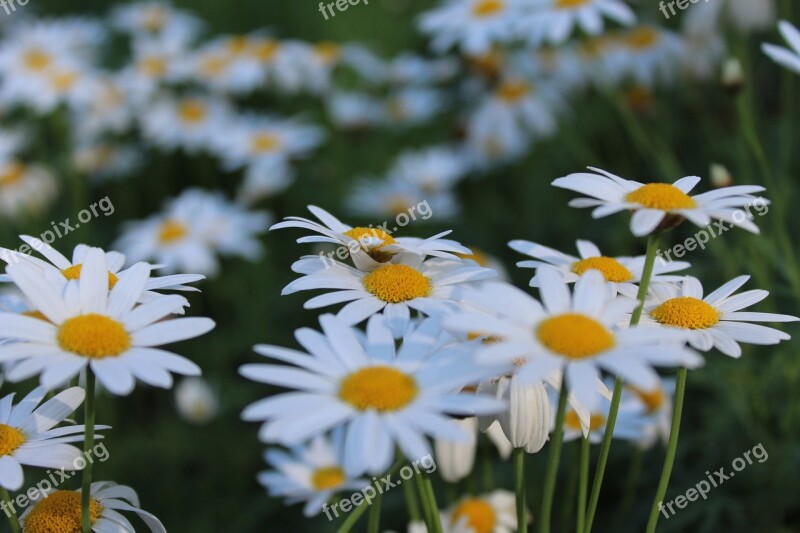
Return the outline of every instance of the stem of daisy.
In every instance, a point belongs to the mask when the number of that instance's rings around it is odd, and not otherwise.
[[[443,533],[442,528],[441,520],[437,503],[430,476],[423,472],[418,475],[422,478],[422,485],[425,491],[424,499],[427,499],[431,519],[431,523],[428,527],[429,533]]]
[[[412,522],[417,522],[421,520],[420,510],[418,501],[411,483],[404,483],[403,486],[404,493],[409,513],[410,518]]]
[[[515,448],[513,452],[514,457],[515,479],[516,506],[517,516],[517,529],[518,533],[527,533],[527,519],[526,506],[525,483],[525,476],[524,472],[525,466],[525,452],[524,448]]]
[[[365,501],[364,501],[351,512],[345,521],[340,527],[337,531],[337,533],[349,533],[370,505]],[[370,517],[370,524],[372,520]]]
[[[84,407],[84,411],[85,415],[84,420],[85,428],[84,451],[84,457],[89,457],[90,453],[94,446],[95,404],[95,377],[90,367],[87,365],[85,375],[86,397]],[[90,501],[91,499],[92,465],[92,461],[86,461],[86,465],[82,473],[81,506],[81,525],[83,533],[91,533]]]
[[[20,527],[16,512],[8,491],[4,487],[0,487],[0,498],[6,505],[3,506],[6,512],[11,529],[13,533],[20,533]]]
[[[581,439],[580,447],[579,478],[577,521],[576,531],[580,532],[584,529],[588,487],[588,477],[590,457],[590,442],[588,437]]]
[[[370,506],[370,512],[368,522],[368,533],[379,533],[380,518],[381,510],[381,502],[382,494],[379,492],[375,498]]]
[[[423,480],[421,475],[414,476],[414,478],[422,507],[424,519],[428,531],[432,531],[433,527],[433,519],[429,502]]]
[[[599,500],[599,497],[612,440],[621,398],[623,386],[623,381],[617,376],[615,383],[604,435],[600,450],[600,453],[593,483],[592,490],[583,533],[590,533]],[[631,316],[630,325],[635,327],[639,323],[643,310],[646,297],[652,276],[659,244],[658,229],[648,237],[646,257],[637,297],[639,304]]]
[[[673,466],[677,448],[687,377],[688,372],[686,368],[679,368],[677,372],[677,378],[672,419],[667,451],[656,495],[654,499],[646,531],[649,533],[654,533],[660,513],[659,506],[665,496],[668,486]]]
[[[555,428],[551,440],[551,449],[548,457],[546,474],[545,475],[540,523],[540,531],[546,533],[550,532],[551,512],[563,438],[563,428],[568,394],[566,380],[563,378],[560,392],[555,424]]]

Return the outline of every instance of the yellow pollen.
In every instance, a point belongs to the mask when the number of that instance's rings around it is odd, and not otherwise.
[[[313,472],[311,482],[314,489],[318,491],[321,491],[335,488],[341,485],[346,479],[345,474],[341,468],[334,466],[320,468]]]
[[[333,63],[339,59],[341,52],[339,45],[331,42],[321,42],[313,46],[313,53],[319,57],[324,63]]]
[[[493,533],[496,523],[496,515],[491,505],[483,500],[475,498],[463,500],[454,510],[451,518],[451,522],[454,526],[465,517],[468,525],[474,533]]]
[[[380,250],[385,246],[397,243],[390,235],[381,229],[375,228],[356,227],[344,233],[347,236],[358,241],[365,248],[367,248],[367,252],[375,261],[384,262],[388,261],[395,254]],[[368,246],[368,241],[372,239],[378,239],[382,241],[379,245]]]
[[[258,153],[277,151],[281,145],[281,140],[277,135],[267,132],[260,132],[253,137],[251,141],[251,147],[252,151]]]
[[[189,100],[182,102],[179,106],[179,115],[184,122],[191,123],[198,123],[203,121],[206,117],[207,112],[206,107],[203,103],[197,100]]]
[[[366,290],[381,300],[388,303],[398,303],[428,296],[431,291],[431,284],[429,279],[411,266],[396,264],[390,264],[379,267],[364,277],[363,284]]]
[[[152,56],[154,57],[148,57],[141,59],[138,63],[138,67],[141,72],[147,76],[153,78],[157,78],[163,76],[166,72],[167,63],[164,58]]]
[[[339,391],[339,398],[361,411],[374,410],[383,413],[402,409],[414,400],[419,392],[414,378],[394,368],[383,366],[375,366],[361,369],[349,375],[342,380]]]
[[[25,64],[30,70],[39,71],[47,69],[53,62],[51,55],[44,51],[39,49],[32,49],[25,53],[24,58]]]
[[[78,78],[78,74],[74,72],[62,72],[54,74],[51,80],[56,90],[61,91],[67,91],[73,87]]]
[[[227,45],[229,51],[234,54],[240,54],[246,50],[249,43],[249,39],[245,36],[235,36],[228,40]]]
[[[614,335],[602,324],[587,316],[576,313],[566,313],[543,320],[539,325],[536,334],[540,342],[550,350],[568,359],[583,359],[590,358],[613,347],[615,343]]]
[[[571,9],[583,6],[589,2],[589,0],[556,0],[556,8],[561,9]]]
[[[79,533],[81,529],[81,495],[78,491],[55,491],[37,503],[23,521],[23,532],[28,533]],[[89,513],[92,525],[100,518],[104,507],[97,501],[90,498]]]
[[[280,43],[272,40],[268,40],[258,43],[254,48],[253,53],[257,59],[264,61],[268,61],[274,58],[274,57],[280,48]]]
[[[656,44],[659,39],[659,35],[657,31],[652,28],[643,27],[630,32],[623,37],[623,42],[633,49],[639,49],[639,50],[648,48]]]
[[[570,429],[578,431],[583,430],[577,413],[573,410],[569,410],[565,416],[565,425]],[[589,428],[590,431],[595,431],[602,428],[606,422],[606,418],[603,414],[594,413],[590,415]]]
[[[661,408],[665,400],[665,395],[663,389],[659,387],[651,391],[648,391],[629,385],[629,390],[635,394],[645,406],[647,414],[653,414]]]
[[[600,271],[608,282],[620,283],[629,281],[633,279],[633,274],[623,265],[613,258],[601,256],[602,257],[593,257],[581,260],[572,264],[572,271],[576,274],[581,275],[590,270],[596,270]]]
[[[142,27],[147,31],[154,33],[160,32],[163,28],[167,20],[167,12],[162,8],[158,6],[151,6],[144,12],[142,19]]]
[[[627,194],[626,199],[627,201],[639,204],[647,208],[667,211],[671,210],[686,209],[692,209],[697,207],[696,201],[679,189],[671,184],[657,183],[649,183]]]
[[[687,329],[707,329],[717,324],[720,318],[720,313],[714,307],[700,299],[689,297],[678,297],[666,301],[650,312],[651,316],[660,323],[669,326]]]
[[[15,428],[4,424],[0,424],[0,456],[10,455],[26,441],[25,437],[22,432]]]
[[[86,314],[67,319],[61,326],[57,335],[59,346],[64,350],[85,357],[99,359],[118,356],[128,350],[131,344],[131,338],[122,324],[106,316],[98,314]]]
[[[5,166],[0,173],[0,186],[4,186],[16,184],[21,180],[25,173],[25,166],[15,162]]]
[[[81,275],[82,269],[82,264],[76,264],[61,271],[65,278],[69,280],[79,280]],[[118,281],[118,277],[114,273],[110,272],[108,274],[109,290],[113,289]]]
[[[499,98],[507,103],[512,104],[516,103],[523,99],[530,91],[530,87],[526,83],[519,81],[509,81],[504,83],[497,89],[496,93]]]
[[[188,231],[185,225],[175,220],[169,220],[163,221],[159,233],[159,242],[162,244],[169,244],[181,239],[187,235]]]
[[[49,322],[49,320],[42,312],[38,311],[27,311],[20,314],[24,315],[22,316],[26,316],[32,318],[33,318],[47,322]]]
[[[472,11],[475,16],[480,18],[492,16],[505,9],[505,2],[502,0],[481,0],[474,5]]]

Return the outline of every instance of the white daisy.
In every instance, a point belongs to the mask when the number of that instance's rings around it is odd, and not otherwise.
[[[53,429],[58,424],[62,422],[78,408],[84,400],[85,392],[80,387],[73,387],[61,392],[39,406],[49,391],[43,387],[37,387],[18,404],[13,405],[14,394],[7,395],[0,402],[0,486],[11,491],[19,490],[23,486],[24,479],[22,466],[59,469],[63,468],[70,471],[76,470],[75,460],[82,456],[82,450],[67,443],[83,441],[85,425],[69,425]],[[96,426],[96,430],[109,428],[106,426]]]
[[[503,124],[531,135],[535,138],[549,137],[557,130],[557,116],[566,110],[566,105],[559,93],[559,89],[547,83],[534,84],[528,80],[518,77],[508,77],[499,83],[490,96],[474,111],[477,116],[494,116],[493,121],[498,125]]]
[[[202,25],[199,19],[185,11],[175,9],[167,2],[155,0],[130,3],[114,7],[111,16],[112,25],[117,29],[131,36],[134,41],[153,40],[172,46],[176,45],[185,46],[191,43],[200,31]]]
[[[469,169],[466,165],[461,151],[453,147],[447,146],[437,146],[421,150],[409,151],[402,154],[396,159],[388,173],[390,180],[397,180],[410,182],[416,185],[425,192],[434,193],[451,190],[467,173]]]
[[[499,489],[490,493],[472,496],[466,496],[440,514],[444,533],[512,533],[517,531],[516,498],[514,493],[506,490]]]
[[[606,398],[602,398],[598,406],[590,414],[588,423],[584,422],[575,410],[569,408],[565,413],[563,438],[565,442],[587,437],[592,444],[600,444],[604,438],[611,402]],[[644,410],[641,404],[637,402],[621,402],[613,431],[613,438],[637,442],[647,438],[648,421],[644,414]]]
[[[624,179],[600,169],[589,167],[594,173],[576,173],[552,181],[554,186],[585,194],[592,198],[581,198],[570,201],[569,206],[581,208],[593,207],[592,217],[599,218],[625,210],[634,210],[630,225],[632,233],[636,236],[648,235],[663,224],[669,227],[685,219],[701,227],[707,227],[714,218],[754,233],[759,233],[758,227],[752,222],[753,215],[740,208],[769,203],[766,199],[751,194],[765,191],[763,187],[751,185],[726,187],[693,196],[687,194],[701,181],[697,176],[684,177],[672,184],[660,183],[643,183]]]
[[[2,216],[14,220],[31,213],[39,213],[50,206],[58,195],[59,187],[55,178],[49,170],[39,164],[27,164],[15,159],[0,161],[0,212]]]
[[[243,366],[239,372],[249,379],[295,390],[256,402],[243,411],[244,420],[265,420],[259,435],[263,441],[293,445],[337,427],[345,427],[344,471],[353,477],[364,472],[375,474],[385,472],[393,461],[395,443],[411,461],[428,456],[432,452],[425,436],[458,440],[469,438],[447,415],[471,416],[495,412],[503,407],[502,403],[474,394],[460,393],[464,386],[485,376],[487,370],[476,366],[468,353],[458,347],[438,349],[438,338],[441,327],[437,319],[429,319],[407,334],[400,349],[396,350],[392,334],[382,316],[375,316],[369,321],[365,337],[333,315],[321,315],[320,322],[324,335],[309,329],[297,330],[296,337],[308,353],[272,346],[256,346],[256,351],[268,357],[291,363],[295,368],[278,365],[251,364]]]
[[[19,381],[39,374],[42,386],[51,389],[66,382],[87,366],[94,372],[102,385],[113,394],[127,395],[134,389],[135,378],[154,386],[169,388],[172,384],[171,372],[187,375],[200,375],[200,368],[186,358],[154,347],[203,335],[214,327],[214,322],[207,318],[192,318],[162,319],[182,309],[185,299],[179,296],[164,296],[142,305],[135,305],[141,299],[151,268],[145,264],[137,264],[109,291],[109,270],[104,251],[90,248],[83,262],[79,279],[69,281],[63,276],[43,276],[41,270],[27,261],[9,265],[7,271],[13,281],[34,306],[47,320],[10,313],[0,313],[0,337],[17,341],[0,347],[0,361],[19,361],[8,378],[12,381]]]
[[[345,201],[347,206],[354,215],[369,217],[398,217],[407,216],[409,212],[419,205],[427,205],[431,213],[435,213],[438,220],[445,220],[455,217],[458,213],[460,206],[453,192],[445,189],[435,193],[425,191],[415,183],[399,179],[380,179],[373,177],[367,177],[357,180]]]
[[[128,511],[137,514],[152,533],[167,533],[165,528],[156,516],[141,509],[138,496],[134,490],[129,487],[106,481],[91,483],[90,492],[91,496],[89,510],[91,526],[91,531],[95,533],[133,533],[137,531],[127,518],[122,515],[119,511]],[[57,490],[47,492],[43,498],[39,490],[31,501],[37,502],[25,510],[19,518],[23,533],[33,533],[76,532],[81,530],[81,491]]]
[[[465,53],[471,55],[477,55],[490,51],[493,45],[506,43],[515,39],[516,35],[513,31],[514,22],[521,13],[518,0],[449,0],[436,9],[423,13],[419,20],[419,27],[423,33],[429,34],[433,39],[432,46],[439,53],[456,46]]]
[[[384,122],[384,113],[383,102],[377,98],[368,94],[360,92],[346,92],[337,90],[328,96],[325,101],[328,118],[338,128],[357,131],[367,129]]]
[[[770,294],[764,290],[753,290],[734,295],[737,290],[749,280],[749,276],[740,276],[726,283],[716,290],[704,297],[702,285],[698,279],[687,275],[680,289],[672,286],[652,286],[651,297],[647,302],[642,317],[642,324],[658,324],[683,331],[689,344],[700,351],[708,351],[714,348],[731,357],[739,357],[742,352],[740,342],[761,345],[771,345],[790,339],[790,335],[775,329],[751,323],[756,322],[792,322],[800,320],[798,317],[780,314],[755,312],[742,312],[741,310],[761,301]]]
[[[767,55],[775,62],[788,69],[800,74],[800,32],[794,25],[787,21],[780,21],[778,25],[781,34],[789,46],[789,48],[782,47],[766,43],[762,44],[762,50]]]
[[[384,110],[380,115],[387,126],[392,127],[418,126],[426,123],[444,108],[445,100],[441,91],[429,88],[411,87],[393,91],[383,103]]]
[[[226,100],[219,97],[195,96],[187,96],[177,99],[162,95],[143,110],[141,118],[142,135],[152,144],[163,150],[171,150],[182,148],[190,153],[213,148],[214,140],[221,130],[225,130],[229,125],[231,111]]]
[[[208,382],[199,377],[190,377],[182,380],[175,388],[175,402],[178,412],[184,420],[194,424],[205,424],[211,421],[219,412],[219,394]]]
[[[580,257],[571,256],[545,246],[528,241],[516,240],[509,243],[510,248],[536,259],[518,262],[517,266],[525,268],[554,267],[559,270],[567,283],[576,282],[582,275],[591,270],[596,270],[602,273],[612,290],[630,298],[636,298],[638,291],[638,287],[644,270],[645,256],[629,257],[612,257],[604,256],[596,245],[589,241],[577,240],[577,247]],[[680,282],[684,276],[667,274],[691,267],[688,262],[668,262],[660,261],[655,264],[651,283]],[[535,287],[541,286],[535,274],[529,285]]]
[[[530,0],[526,6],[526,13],[519,19],[520,31],[534,47],[538,47],[545,43],[556,45],[562,44],[569,39],[575,30],[579,29],[591,36],[600,35],[604,29],[604,17],[628,27],[637,21],[635,14],[625,2],[618,0]]]
[[[645,435],[639,438],[637,444],[644,449],[650,448],[659,440],[666,445],[670,434],[673,406],[673,399],[677,381],[673,378],[662,378],[658,386],[650,390],[645,390],[629,385],[623,389],[620,406],[620,412],[637,411],[642,413],[645,422],[644,431]]]
[[[680,35],[664,28],[644,25],[614,36],[614,45],[604,59],[604,64],[611,72],[611,79],[629,78],[638,84],[648,88],[654,88],[658,81],[673,83],[687,53],[685,41]]]
[[[693,33],[718,34],[724,33],[724,26],[731,25],[736,30],[743,33],[765,30],[773,26],[775,22],[777,9],[775,0],[720,0],[711,2],[702,2],[686,12],[685,17],[685,24]]]

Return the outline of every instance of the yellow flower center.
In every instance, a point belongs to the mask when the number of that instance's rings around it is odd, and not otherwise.
[[[569,359],[583,359],[590,358],[613,347],[615,343],[614,335],[604,325],[589,317],[578,313],[566,313],[543,320],[538,327],[536,334],[540,342],[551,351]]]
[[[313,53],[325,63],[332,63],[338,60],[341,54],[340,46],[335,43],[331,42],[321,42],[313,46]]]
[[[317,469],[312,475],[311,483],[314,489],[318,491],[321,491],[338,487],[346,480],[345,474],[341,468],[335,466],[331,467],[325,467]]]
[[[374,410],[382,413],[399,410],[411,403],[417,396],[418,390],[415,380],[410,376],[394,368],[383,366],[374,366],[359,370],[349,375],[342,380],[339,391],[339,398],[361,411]]]
[[[385,210],[395,216],[407,212],[412,205],[416,205],[416,200],[408,196],[400,195],[392,195],[387,198],[385,202]]]
[[[474,5],[472,10],[474,15],[477,17],[488,17],[496,14],[505,9],[505,2],[502,0],[481,0]]]
[[[573,9],[584,5],[590,2],[588,0],[556,0],[556,8],[561,9]]]
[[[564,422],[567,428],[578,431],[582,431],[580,420],[577,414],[574,410],[570,410],[566,413]],[[591,431],[595,431],[602,428],[606,422],[606,418],[604,415],[597,413],[590,414],[589,429]]]
[[[81,495],[78,491],[55,491],[37,503],[24,520],[23,529],[25,533],[81,533]],[[91,524],[94,524],[101,516],[103,509],[102,505],[94,499],[90,499],[89,512]]]
[[[61,271],[65,278],[69,280],[79,280],[81,276],[82,268],[82,264],[76,264]],[[109,290],[113,289],[118,281],[118,277],[113,273],[109,271],[108,276]]]
[[[167,63],[164,58],[152,56],[141,59],[138,63],[138,67],[140,71],[147,76],[153,78],[157,78],[163,76],[166,72]]]
[[[679,209],[691,209],[697,206],[696,201],[679,189],[671,184],[657,183],[649,183],[627,194],[626,201],[637,203],[647,208],[667,211]]]
[[[15,162],[8,165],[4,166],[2,172],[0,172],[0,186],[6,186],[18,183],[24,175],[26,170],[24,165]]]
[[[150,6],[143,14],[142,20],[141,22],[142,26],[146,31],[154,33],[160,32],[167,20],[167,14],[166,10],[158,6]]]
[[[228,59],[220,56],[213,56],[204,58],[201,65],[201,69],[204,74],[210,77],[217,77],[223,73],[228,64]]]
[[[206,117],[207,112],[205,104],[197,100],[189,100],[182,102],[179,106],[179,116],[184,122],[196,124],[203,121]]]
[[[497,96],[506,103],[513,104],[518,102],[522,99],[529,93],[530,89],[526,83],[519,81],[509,81],[500,85],[496,92]]]
[[[593,257],[581,260],[572,264],[572,271],[576,274],[581,275],[590,270],[596,270],[600,271],[608,282],[620,283],[629,281],[633,279],[633,274],[624,266],[615,259],[608,257],[603,256],[599,257]]]
[[[230,53],[235,54],[240,54],[246,50],[250,42],[247,36],[235,36],[227,41],[227,47]]]
[[[648,414],[652,414],[659,410],[665,401],[665,395],[663,389],[659,387],[651,391],[647,391],[634,386],[629,385],[628,388],[632,392],[640,399],[644,405]]]
[[[490,262],[490,258],[481,250],[476,248],[471,248],[471,254],[464,254],[458,253],[454,254],[462,259],[475,261],[478,265],[484,267],[488,267]]]
[[[22,432],[15,428],[4,424],[0,424],[0,456],[10,455],[26,441],[25,437]]]
[[[251,141],[251,148],[253,152],[259,153],[276,151],[281,146],[281,140],[277,135],[267,132],[260,132],[253,137]]]
[[[700,299],[689,297],[678,297],[666,301],[650,312],[651,316],[660,323],[669,326],[687,329],[706,329],[718,324],[721,314],[714,307]]]
[[[358,241],[361,245],[367,249],[367,253],[375,260],[379,262],[387,262],[394,254],[380,250],[385,246],[397,243],[390,235],[381,229],[375,228],[356,227],[344,233],[347,236]],[[368,246],[368,241],[372,239],[378,239],[382,241],[381,243],[373,246]]]
[[[280,42],[272,40],[268,40],[259,43],[254,47],[253,52],[256,58],[262,61],[268,61],[274,58],[274,57],[280,48]]]
[[[110,357],[115,357],[125,352],[131,346],[131,338],[122,324],[106,316],[98,314],[86,314],[67,319],[61,326],[57,335],[59,346],[64,350],[85,357],[99,359]]]
[[[161,244],[169,244],[181,239],[187,235],[188,231],[185,225],[175,220],[166,220],[161,226],[158,237]]]
[[[364,277],[363,284],[366,290],[381,300],[390,303],[398,303],[428,296],[431,291],[431,284],[428,278],[415,269],[407,265],[389,264],[380,267]]]
[[[656,29],[644,27],[645,28],[640,28],[630,32],[623,37],[623,42],[633,49],[646,49],[656,44],[659,39],[659,35]]]
[[[451,522],[454,526],[465,517],[468,525],[474,533],[493,533],[496,523],[496,515],[491,505],[483,500],[475,498],[463,500],[454,510],[451,518]]]
[[[51,55],[44,51],[39,49],[31,49],[24,54],[24,62],[28,69],[36,71],[41,71],[47,69],[53,62]]]
[[[73,87],[78,78],[78,74],[74,72],[61,72],[53,75],[51,80],[55,89],[62,92],[67,91]]]

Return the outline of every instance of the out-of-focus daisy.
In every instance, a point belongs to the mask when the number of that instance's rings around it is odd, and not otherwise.
[[[211,147],[213,139],[228,127],[230,113],[226,101],[219,98],[202,96],[188,96],[177,99],[165,96],[158,99],[145,109],[141,118],[143,135],[150,143],[163,150],[172,150],[179,147],[191,153]]]
[[[657,387],[647,390],[628,385],[623,390],[620,407],[620,412],[629,412],[634,411],[641,414],[644,418],[644,435],[638,439],[637,444],[643,448],[649,448],[659,440],[666,444],[670,434],[673,405],[673,398],[676,382],[674,378],[662,378]]]
[[[575,410],[569,409],[565,412],[563,438],[564,442],[587,437],[591,443],[598,444],[603,440],[610,407],[610,400],[603,398],[600,403],[590,414],[588,424],[584,422]],[[638,442],[647,438],[648,421],[644,416],[644,409],[640,404],[627,402],[620,405],[613,433],[613,438]]]
[[[493,399],[470,393],[460,393],[462,388],[486,375],[487,370],[475,365],[468,353],[457,347],[440,349],[438,340],[440,328],[437,320],[430,319],[406,335],[402,347],[396,351],[391,332],[382,316],[373,316],[368,325],[365,339],[345,322],[331,315],[324,315],[319,318],[324,335],[308,329],[298,330],[295,335],[308,353],[272,346],[257,346],[256,351],[266,356],[293,364],[294,368],[278,365],[253,364],[243,366],[240,371],[246,378],[294,390],[258,401],[247,408],[242,415],[247,420],[265,420],[259,435],[263,441],[293,445],[337,427],[345,427],[344,471],[354,477],[364,472],[375,474],[385,472],[393,460],[395,443],[405,456],[413,460],[428,456],[432,452],[425,436],[461,440],[469,437],[446,415],[471,416],[495,412],[503,407]]]
[[[640,26],[614,36],[614,46],[608,53],[605,64],[611,70],[613,78],[626,77],[641,85],[650,88],[654,87],[658,81],[672,82],[675,78],[686,52],[686,47],[682,38],[677,34],[667,29],[651,26]]]
[[[427,122],[444,108],[444,99],[438,90],[427,88],[412,88],[398,90],[389,95],[383,104],[384,110],[381,115],[388,126],[418,126]]]
[[[194,39],[201,28],[201,23],[197,18],[185,11],[177,10],[168,3],[161,1],[143,1],[117,6],[113,9],[111,16],[112,23],[117,29],[130,35],[135,41],[150,40],[159,41],[164,44],[186,46]]]
[[[124,91],[124,96],[126,100],[123,105],[138,108],[147,104],[149,99],[155,95],[158,89],[167,83],[177,81],[182,77],[181,66],[181,59],[185,52],[175,44],[167,45],[159,41],[145,41],[134,41],[132,49],[132,59],[129,65],[122,69],[117,78],[120,90]]]
[[[431,35],[433,48],[440,53],[455,46],[468,55],[478,55],[490,51],[493,45],[507,43],[518,37],[514,32],[514,22],[521,13],[518,0],[450,0],[433,10],[423,13],[419,20],[419,27],[425,33]]]
[[[515,78],[509,78],[500,83],[489,98],[476,111],[477,116],[492,116],[496,124],[512,128],[516,127],[540,137],[546,137],[555,132],[557,125],[557,115],[564,110],[566,106],[557,91],[546,83],[535,85],[526,80]]]
[[[479,312],[455,313],[445,318],[445,325],[451,330],[465,333],[478,332],[494,340],[477,349],[477,361],[489,364],[505,364],[524,382],[537,382],[548,378],[555,371],[563,369],[571,391],[581,405],[592,411],[596,404],[600,368],[645,389],[654,387],[658,382],[658,376],[651,365],[697,367],[703,363],[702,357],[683,347],[683,333],[652,326],[620,329],[615,326],[639,304],[636,300],[620,296],[614,297],[601,273],[589,270],[576,283],[572,294],[558,271],[544,267],[539,270],[540,292],[544,306],[525,293],[506,284],[493,284],[489,290],[475,290],[469,300],[479,306],[499,311],[502,315],[495,316]]]
[[[187,57],[184,68],[186,76],[199,84],[207,87],[216,92],[236,94],[245,94],[262,85],[266,78],[266,71],[262,66],[260,59],[253,49],[255,43],[248,35],[230,35],[215,39],[205,44],[193,54]]]
[[[5,217],[13,219],[32,213],[38,213],[50,206],[57,195],[59,189],[55,179],[49,170],[42,166],[35,164],[26,164],[13,158],[0,163],[0,213]]]
[[[326,107],[329,118],[337,127],[349,130],[361,130],[369,128],[383,122],[385,110],[382,101],[366,93],[336,91],[327,98]]]
[[[532,0],[527,3],[525,15],[519,19],[520,31],[534,47],[546,43],[557,45],[564,43],[572,34],[575,29],[579,29],[589,35],[594,36],[601,34],[604,28],[604,17],[626,26],[632,25],[636,20],[635,14],[627,4],[620,0]]]
[[[253,260],[259,257],[262,252],[262,247],[256,236],[267,229],[269,222],[269,214],[263,211],[248,211],[236,204],[228,201],[222,193],[212,193],[197,189],[188,189],[178,197],[170,201],[162,213],[145,220],[129,223],[115,247],[122,250],[133,261],[143,261],[152,259],[165,266],[164,271],[195,272],[214,277],[219,271],[219,263],[216,254]]]
[[[90,142],[76,146],[72,156],[75,167],[80,172],[97,181],[109,181],[116,180],[131,176],[142,164],[144,159],[142,150],[132,144],[122,144],[110,142]]]
[[[205,379],[194,377],[196,378],[185,378],[175,387],[175,399],[178,412],[184,419],[194,424],[206,424],[217,415],[219,408],[219,403],[218,394]]]
[[[625,210],[634,210],[630,225],[632,233],[637,236],[649,235],[663,223],[667,225],[678,223],[684,218],[701,227],[707,227],[713,219],[721,220],[754,233],[759,233],[758,227],[752,222],[752,216],[740,208],[758,203],[766,204],[768,200],[751,195],[765,190],[759,186],[736,186],[722,188],[690,197],[689,192],[700,182],[700,178],[695,176],[682,178],[673,184],[659,183],[642,183],[621,178],[603,170],[589,167],[595,173],[577,173],[553,180],[554,186],[585,194],[592,198],[581,198],[570,201],[569,206],[582,208],[593,207],[592,217],[599,218]]]
[[[134,490],[129,487],[106,481],[91,483],[90,492],[91,496],[89,510],[91,526],[91,531],[97,533],[108,533],[112,531],[123,533],[133,533],[137,531],[127,518],[120,511],[131,511],[140,517],[152,533],[166,533],[166,529],[156,516],[141,509],[138,496]],[[35,503],[26,509],[19,518],[23,533],[52,533],[56,531],[73,532],[81,530],[81,491],[59,490],[51,491],[43,495],[41,491],[37,491],[35,497],[31,501]]]
[[[271,449],[265,452],[265,460],[274,470],[262,471],[258,476],[258,481],[266,488],[272,497],[286,497],[288,505],[304,501],[304,515],[308,517],[318,515],[324,508],[326,503],[339,491],[358,491],[371,483],[366,479],[355,479],[344,473],[343,456],[344,433],[338,430],[331,439],[323,435],[316,436],[307,444],[294,447],[289,453],[276,449]]]
[[[447,146],[439,146],[422,150],[405,152],[397,158],[389,172],[389,179],[406,181],[414,184],[427,193],[436,193],[450,190],[460,180],[465,176],[468,170],[460,151],[455,148]]]
[[[686,13],[685,25],[695,34],[717,34],[724,33],[724,26],[728,24],[740,32],[748,32],[764,30],[769,28],[775,23],[777,9],[775,0],[721,0],[712,2],[702,2]]]
[[[800,320],[798,317],[780,314],[755,312],[745,312],[741,310],[763,300],[770,294],[764,290],[753,290],[734,295],[737,290],[749,280],[749,276],[739,276],[704,297],[702,285],[698,279],[687,275],[680,289],[673,286],[653,286],[651,292],[652,297],[646,304],[641,324],[654,323],[683,331],[690,345],[701,351],[708,351],[714,348],[731,357],[739,357],[742,352],[740,342],[761,345],[772,345],[791,338],[789,334],[751,322],[792,322]]]
[[[490,493],[464,497],[441,514],[443,533],[513,533],[517,529],[516,502],[514,492],[499,489]]]
[[[800,74],[800,31],[788,21],[781,21],[778,25],[781,34],[790,48],[786,48],[766,43],[762,44],[762,50],[766,54],[775,62],[788,69]]]
[[[468,261],[473,261],[478,265],[485,268],[489,268],[498,273],[498,281],[508,282],[510,278],[504,264],[496,257],[487,253],[476,247],[470,247],[470,253],[466,254],[458,253],[457,255],[462,259]]]
[[[385,76],[388,82],[395,85],[428,85],[438,83],[452,79],[458,71],[459,66],[457,61],[452,58],[443,58],[431,60],[406,52],[402,53],[390,60],[386,66]]]
[[[380,179],[373,177],[363,177],[356,182],[346,199],[346,204],[352,213],[362,216],[373,217],[398,217],[407,216],[411,210],[420,205],[427,205],[431,212],[436,214],[437,220],[450,219],[457,215],[459,208],[458,202],[453,192],[443,190],[436,193],[426,192],[414,183],[398,179]]]
[[[468,123],[465,153],[469,155],[469,162],[476,167],[483,168],[506,163],[517,159],[525,154],[531,144],[531,140],[526,131],[520,127],[519,117],[509,113],[495,114],[495,106],[484,105],[477,108],[471,115]]]
[[[509,243],[510,248],[536,259],[518,262],[517,266],[525,268],[554,267],[562,273],[564,280],[568,283],[576,282],[582,275],[591,270],[596,270],[602,273],[614,292],[618,292],[630,298],[636,298],[638,291],[638,287],[644,270],[645,256],[631,257],[605,257],[591,241],[577,240],[577,247],[580,257],[574,257],[536,243],[520,240],[516,240]],[[654,267],[651,283],[678,282],[682,280],[683,276],[668,274],[689,268],[689,262],[671,262],[657,261]],[[535,274],[529,283],[533,287],[539,287],[539,281]]]
[[[169,388],[172,384],[171,372],[187,375],[200,375],[200,367],[183,357],[155,347],[203,335],[214,327],[214,322],[207,318],[192,318],[162,319],[182,309],[185,299],[174,295],[160,297],[147,304],[135,305],[142,297],[150,270],[149,264],[138,264],[109,291],[109,270],[104,252],[100,249],[89,249],[83,262],[79,279],[69,280],[63,276],[43,276],[39,268],[27,261],[8,265],[7,271],[12,280],[44,318],[0,312],[0,337],[17,341],[0,347],[0,361],[19,361],[8,378],[16,382],[39,374],[42,386],[50,389],[65,383],[84,368],[89,366],[105,388],[116,395],[127,395],[133,390],[136,378],[156,387]]]
[[[38,386],[18,404],[13,405],[14,394],[7,395],[0,402],[0,486],[9,490],[16,491],[22,487],[24,481],[22,465],[46,468],[76,470],[75,460],[82,456],[81,450],[67,443],[83,441],[85,427],[79,424],[52,429],[58,424],[62,422],[80,406],[85,396],[83,389],[76,387],[69,388],[40,405],[47,394],[47,389]],[[94,429],[108,429],[104,425]]]

